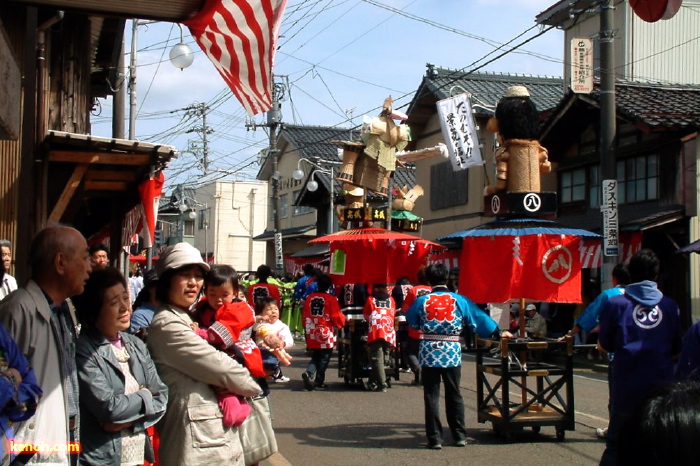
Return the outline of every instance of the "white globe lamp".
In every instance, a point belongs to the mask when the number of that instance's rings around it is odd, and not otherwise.
[[[313,192],[315,192],[318,188],[318,183],[314,180],[312,180],[307,183],[307,187],[308,191]]]
[[[303,170],[299,169],[297,169],[293,171],[292,175],[293,179],[298,181],[302,179],[304,175],[304,174]]]
[[[170,50],[169,57],[171,62],[174,66],[183,70],[188,67],[193,63],[194,59],[194,54],[190,46],[182,42],[176,45]]]

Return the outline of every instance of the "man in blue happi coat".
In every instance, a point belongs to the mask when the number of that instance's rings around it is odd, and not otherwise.
[[[466,429],[464,417],[464,405],[460,390],[462,354],[460,339],[460,334],[465,326],[471,326],[481,337],[501,336],[497,323],[467,298],[449,291],[446,285],[449,272],[443,264],[429,265],[425,272],[427,280],[432,287],[432,292],[416,299],[407,312],[406,317],[408,324],[412,327],[423,332],[419,347],[419,355],[424,393],[426,435],[428,440],[426,448],[438,450],[442,448],[443,432],[439,410],[440,383],[442,379],[445,385],[446,416],[455,446],[462,447],[466,445]],[[503,332],[503,336],[512,336],[507,332]]]

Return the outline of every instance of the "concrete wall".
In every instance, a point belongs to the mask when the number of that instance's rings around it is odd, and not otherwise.
[[[198,189],[196,197],[200,205],[198,209],[208,212],[208,228],[201,224],[198,216],[195,225],[195,246],[202,251],[208,251],[213,257],[214,263],[231,265],[238,271],[253,270],[265,261],[265,243],[251,239],[263,233],[266,227],[268,195],[267,184],[259,181],[236,181],[234,182],[215,182]]]

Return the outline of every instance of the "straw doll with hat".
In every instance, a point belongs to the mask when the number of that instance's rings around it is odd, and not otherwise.
[[[522,86],[513,86],[507,89],[506,94],[498,103],[494,117],[488,121],[487,130],[498,133],[498,141],[501,146],[496,152],[496,183],[486,187],[483,195],[491,195],[501,191],[514,192],[540,192],[540,175],[551,172],[551,166],[546,148],[542,147],[537,139],[539,132],[539,115],[526,87]]]

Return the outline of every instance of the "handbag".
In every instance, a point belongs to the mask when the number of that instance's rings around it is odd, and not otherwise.
[[[244,455],[246,466],[255,464],[271,456],[278,451],[275,435],[272,425],[272,420],[269,397],[262,397],[246,398],[246,402],[251,406],[251,412],[238,429]]]

